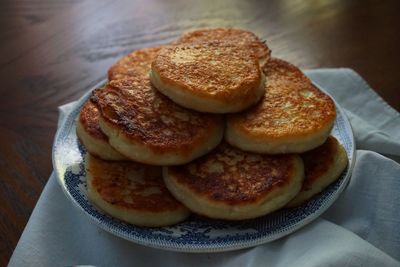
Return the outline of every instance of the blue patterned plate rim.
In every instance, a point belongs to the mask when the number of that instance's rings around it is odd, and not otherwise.
[[[317,218],[331,206],[345,188],[350,179],[355,160],[355,142],[350,123],[341,107],[335,102],[337,110],[337,116],[332,134],[343,144],[349,159],[349,165],[340,178],[312,200],[302,206],[292,209],[284,209],[256,219],[234,222],[207,219],[194,215],[184,222],[171,227],[153,228],[140,227],[128,224],[109,216],[90,203],[86,197],[83,158],[85,151],[84,147],[80,145],[75,133],[75,122],[81,108],[89,97],[92,90],[105,84],[108,80],[103,80],[78,100],[72,111],[65,117],[57,131],[53,147],[53,167],[58,181],[68,199],[101,228],[115,235],[138,244],[150,247],[174,251],[187,252],[220,252],[241,249],[255,246],[281,238],[301,228]],[[314,84],[320,89],[326,93],[320,85]]]

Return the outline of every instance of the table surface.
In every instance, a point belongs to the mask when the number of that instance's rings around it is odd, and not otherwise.
[[[3,84],[0,88],[0,170],[2,185],[0,189],[0,214],[3,219],[0,224],[1,250],[0,266],[6,265],[40,194],[52,170],[51,149],[57,122],[57,106],[77,99],[87,90],[105,77],[108,67],[120,57],[135,49],[169,42],[186,30],[201,27],[228,26],[245,28],[253,31],[266,41],[273,52],[273,56],[283,58],[304,69],[327,67],[349,67],[360,73],[383,98],[396,109],[400,111],[400,95],[397,91],[400,81],[399,69],[400,55],[400,30],[399,1],[268,1],[214,0],[200,1],[126,0],[122,1],[70,0],[61,1],[41,0],[24,1],[20,0],[7,0],[0,3],[0,34],[2,41],[0,45],[0,78]]]

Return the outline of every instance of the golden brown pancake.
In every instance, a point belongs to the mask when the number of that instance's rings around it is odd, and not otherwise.
[[[164,96],[151,86],[149,79],[138,78],[127,79],[110,81],[105,87],[94,92],[92,98],[101,112],[100,120],[100,126],[103,132],[108,136],[110,145],[122,154],[135,161],[156,165],[173,165],[186,163],[206,153],[218,145],[222,138],[224,125],[220,116],[200,113],[182,108]]]
[[[174,196],[193,212],[213,218],[233,220],[239,220],[252,218],[264,215],[274,211],[286,205],[300,190],[304,176],[303,164],[301,158],[297,155],[266,155],[244,152],[225,143],[223,143],[210,153],[186,165],[165,167],[162,172],[166,186]]]
[[[202,112],[221,113],[235,112],[240,111],[256,103],[264,93],[264,76],[261,71],[257,60],[253,57],[249,51],[234,45],[223,43],[203,43],[199,44],[192,44],[173,46],[161,49],[152,64],[152,69],[150,73],[150,78],[153,85],[162,93],[167,96],[175,102],[182,106]]]
[[[184,220],[189,215],[189,211],[170,194],[163,181],[160,167],[151,166],[133,162],[121,161],[117,161],[111,162],[102,160],[87,154],[85,162],[88,196],[91,201],[97,206],[112,216],[132,224],[143,226],[164,226],[174,224]]]
[[[347,153],[339,142],[333,137],[329,136],[324,144],[310,151],[300,154],[304,162],[305,174],[305,179],[301,190],[295,198],[288,203],[287,207],[293,207],[298,206],[304,203],[315,195],[319,193],[332,183],[338,179],[348,163]]]
[[[215,41],[232,43],[243,47],[247,50],[252,52],[259,61],[260,65],[262,66],[269,60],[271,52],[267,45],[261,40],[253,33],[242,29],[228,28],[206,28],[204,29],[199,29],[182,34],[175,42],[175,44],[189,44],[209,42],[213,42]]]
[[[98,120],[100,115],[98,110],[96,106],[89,100],[82,108],[77,121],[76,126],[76,132],[79,139],[85,147],[89,153],[96,156],[106,160],[123,160],[127,158],[114,149],[114,148],[109,145],[108,141],[108,137],[101,131]]]
[[[136,77],[148,77],[149,73],[151,69],[151,63],[154,59],[158,52],[163,46],[158,46],[160,47],[145,48],[137,50],[123,57],[108,70],[108,80],[114,80],[123,78]]]
[[[267,79],[265,88],[266,93],[258,104],[242,113],[228,115],[225,137],[230,144],[247,151],[272,154],[291,153],[301,153],[312,149],[324,143],[332,128],[336,115],[335,105],[332,99],[315,87],[307,77],[296,67],[282,60],[272,58],[264,69]]]

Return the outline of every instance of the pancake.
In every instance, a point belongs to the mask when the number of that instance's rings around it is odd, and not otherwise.
[[[108,79],[113,80],[126,78],[133,77],[148,77],[149,73],[151,69],[151,63],[154,59],[158,52],[162,48],[160,47],[145,48],[137,50],[123,57],[108,70]]]
[[[212,218],[232,220],[250,219],[270,213],[284,206],[300,191],[304,176],[302,159],[297,155],[264,155],[246,152],[237,149],[224,142],[210,153],[186,165],[164,167],[163,175],[166,186],[175,197],[193,212]]]
[[[127,158],[114,149],[114,148],[110,146],[108,142],[108,138],[101,130],[99,124],[99,111],[95,105],[91,101],[87,101],[80,111],[79,117],[76,123],[76,132],[80,142],[84,145],[88,152],[92,154],[105,160],[123,160]]]
[[[203,29],[199,29],[182,34],[175,42],[175,44],[189,44],[209,42],[217,41],[221,42],[221,41],[235,44],[236,45],[243,46],[247,50],[251,51],[254,55],[259,61],[260,65],[262,66],[269,60],[271,52],[267,45],[261,40],[253,33],[242,29],[230,28],[207,28]]]
[[[291,153],[301,153],[312,149],[324,143],[332,128],[336,115],[335,105],[332,99],[315,87],[309,79],[296,67],[282,60],[271,58],[264,71],[267,78],[265,89],[266,93],[258,104],[242,113],[228,115],[225,137],[230,144],[247,151],[272,154]]]
[[[170,194],[163,182],[161,168],[133,162],[114,161],[114,162],[105,161],[94,157],[87,154],[85,162],[88,198],[97,206],[104,211],[114,217],[132,224],[151,227],[175,224],[186,219],[190,212]]]
[[[91,99],[97,106],[101,113],[99,121],[101,129],[108,137],[110,145],[122,154],[134,161],[155,165],[173,165],[186,163],[208,152],[220,143],[223,135],[224,126],[221,116],[201,113],[182,108],[164,96],[152,87],[148,78],[131,78],[111,81],[103,88],[95,90]]]
[[[237,46],[223,43],[204,43],[198,44],[178,45],[161,49],[153,62],[150,77],[152,84],[162,93],[181,106],[202,112],[219,113],[238,112],[254,104],[261,98],[264,93],[264,76],[260,68],[257,60],[253,57],[249,51]]]
[[[300,193],[292,200],[288,203],[287,207],[295,207],[301,205],[310,199],[315,195],[321,192],[332,183],[338,179],[346,167],[348,163],[347,153],[339,142],[333,137],[329,136],[324,144],[308,152],[301,154],[301,156],[304,162],[305,174],[305,179]]]

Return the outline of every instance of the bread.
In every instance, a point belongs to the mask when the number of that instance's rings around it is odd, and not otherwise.
[[[114,217],[129,223],[142,226],[165,226],[177,223],[184,220],[189,216],[190,212],[171,195],[165,186],[161,174],[161,168],[132,162],[122,161],[116,161],[112,162],[102,160],[87,154],[85,160],[88,197],[95,205],[109,214]]]
[[[310,151],[300,154],[304,162],[305,174],[305,179],[301,190],[295,198],[288,203],[287,207],[295,207],[303,204],[317,194],[321,192],[332,183],[338,179],[346,167],[348,163],[347,153],[342,146],[333,136],[329,136],[324,144]]]
[[[219,113],[228,113],[241,111],[254,104],[261,98],[264,93],[264,76],[260,68],[257,60],[253,57],[249,51],[237,46],[224,43],[202,43],[200,44],[193,44],[172,46],[160,50],[152,64],[150,75],[151,82],[159,91],[181,106],[202,112]]]
[[[187,32],[181,35],[173,44],[192,44],[208,42],[214,42],[214,41],[230,43],[236,45],[244,47],[245,50],[251,51],[254,56],[258,59],[261,66],[264,66],[268,61],[270,57],[271,52],[266,43],[259,38],[253,33],[249,31],[241,29],[235,28],[204,28]]]
[[[151,69],[151,63],[159,51],[163,46],[157,46],[159,47],[144,48],[134,51],[118,60],[115,64],[114,63],[108,71],[108,80],[114,80],[121,79],[133,77],[148,77],[149,73]]]
[[[317,88],[310,81],[298,68],[283,60],[272,58],[265,68],[266,80],[265,95],[257,105],[241,113],[227,115],[227,127],[225,135],[226,140],[232,145],[247,151],[272,154],[299,153],[310,150],[324,143],[332,128],[336,115],[335,105],[332,99]]]
[[[92,154],[105,160],[123,160],[127,158],[115,150],[108,142],[108,138],[101,130],[99,124],[99,118],[100,114],[96,106],[89,100],[85,104],[82,108],[79,115],[78,119],[76,123],[76,132],[80,142],[84,145],[88,152]]]
[[[224,126],[221,117],[217,115],[203,114],[180,107],[152,87],[148,79],[138,78],[112,80],[103,88],[95,91],[91,99],[95,102],[101,113],[100,120],[100,126],[103,132],[108,136],[110,145],[122,154],[134,161],[155,165],[173,165],[186,163],[208,152],[220,143],[222,138]]]
[[[164,167],[163,175],[166,186],[175,197],[193,212],[212,218],[232,220],[243,220],[265,215],[285,206],[300,190],[304,179],[303,163],[299,155],[264,155],[246,152],[233,147],[226,143],[223,143],[210,153],[185,165]]]

